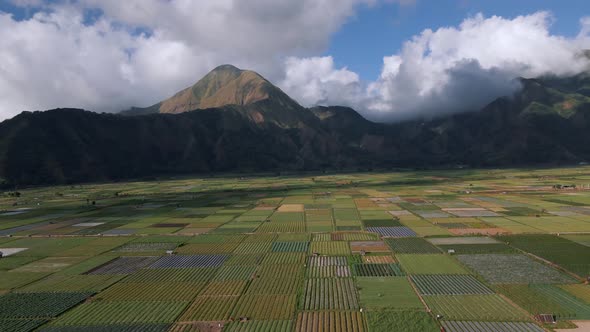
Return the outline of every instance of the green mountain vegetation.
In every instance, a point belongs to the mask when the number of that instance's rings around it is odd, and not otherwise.
[[[304,108],[260,75],[226,65],[217,68],[193,86],[160,103],[144,109],[136,108],[117,114],[99,114],[77,109],[59,109],[42,112],[24,112],[14,118],[0,123],[0,175],[9,185],[22,184],[61,183],[148,177],[168,174],[239,171],[247,172],[321,170],[453,167],[459,165],[478,167],[541,164],[570,164],[590,160],[590,76],[585,74],[564,78],[521,79],[522,89],[513,96],[500,98],[479,111],[392,124],[381,124],[368,121],[351,108],[329,107]]]

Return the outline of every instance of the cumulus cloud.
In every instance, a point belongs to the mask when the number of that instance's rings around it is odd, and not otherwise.
[[[520,86],[517,79],[521,77],[536,77],[547,74],[564,76],[571,75],[590,69],[587,57],[582,56],[584,49],[590,48],[590,18],[582,18],[580,33],[574,39],[550,34],[549,29],[553,18],[549,12],[539,12],[529,15],[508,19],[496,16],[486,18],[480,14],[467,19],[457,27],[447,27],[436,30],[426,30],[404,43],[400,53],[384,57],[381,76],[375,82],[362,82],[345,68],[335,68],[331,58],[290,59],[286,62],[287,78],[282,84],[287,91],[291,91],[306,105],[331,103],[342,104],[355,107],[368,118],[378,121],[392,121],[422,117],[433,117],[455,112],[478,110],[496,98],[513,94]]]
[[[47,109],[57,107],[80,107],[97,111],[115,111],[134,106],[149,106],[192,84],[217,65],[227,63],[258,71],[306,106],[335,104],[354,107],[370,119],[384,121],[433,116],[454,112],[478,109],[499,96],[508,95],[518,89],[517,76],[532,77],[546,74],[567,75],[577,73],[588,68],[587,58],[581,56],[583,50],[590,48],[590,18],[582,18],[579,35],[571,38],[550,34],[551,16],[547,11],[513,18],[475,16],[467,19],[458,26],[423,31],[403,44],[399,53],[384,57],[381,75],[373,81],[362,81],[357,74],[345,67],[339,69],[331,56],[317,57],[327,49],[330,38],[355,12],[358,6],[371,6],[383,1],[407,5],[415,2],[408,0],[253,0],[249,1],[225,0],[86,0],[68,1],[10,0],[18,5],[38,7],[36,14],[24,20],[17,20],[9,14],[0,12],[0,118],[7,118],[23,110]]]
[[[33,16],[25,20],[17,20],[9,14],[0,12],[0,118],[7,118],[23,110],[49,109],[55,107],[81,107],[97,111],[117,111],[133,105],[147,106],[171,95],[175,92],[192,84],[217,65],[227,63],[258,71],[275,82],[284,75],[283,61],[286,56],[309,56],[323,52],[327,46],[331,35],[354,14],[357,6],[374,5],[378,0],[255,0],[249,1],[223,0],[89,0],[67,1],[11,0],[16,4],[23,6],[43,6]]]
[[[302,58],[290,57],[285,60],[285,79],[278,83],[282,89],[286,91],[295,99],[304,105],[308,106],[321,105],[349,105],[358,104],[359,99],[363,97],[363,91],[361,90],[360,79],[356,73],[350,71],[346,68],[336,69],[332,56],[320,57]]]
[[[589,48],[588,19],[583,20],[580,34],[572,39],[550,34],[549,30],[552,18],[548,12],[539,12],[534,14],[510,19],[494,16],[487,18],[480,14],[466,20],[458,27],[441,28],[435,31],[426,30],[405,43],[400,53],[389,57],[385,57],[381,77],[368,86],[369,102],[365,107],[366,114],[370,117],[383,120],[438,115],[446,113],[479,109],[497,97],[512,94],[519,86],[515,79],[519,77],[535,77],[547,74],[562,75],[573,75],[589,68],[588,59],[580,56],[583,50]]]

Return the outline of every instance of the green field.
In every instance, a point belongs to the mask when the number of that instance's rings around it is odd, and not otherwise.
[[[444,326],[523,326],[534,329],[536,314],[555,314],[562,327],[568,320],[590,319],[590,287],[581,283],[590,273],[590,190],[555,190],[552,185],[562,183],[590,184],[590,167],[526,170],[468,170],[424,172],[198,177],[122,183],[89,184],[19,189],[18,197],[8,190],[0,198],[0,322],[3,331],[132,331],[181,332],[222,326],[224,331],[436,331]]]

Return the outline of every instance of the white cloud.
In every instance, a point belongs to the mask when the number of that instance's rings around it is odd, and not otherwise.
[[[81,107],[98,111],[115,111],[134,105],[145,106],[156,102],[193,83],[217,65],[227,63],[258,71],[272,80],[279,80],[284,73],[283,62],[286,56],[310,56],[324,51],[332,34],[353,15],[358,5],[374,5],[378,0],[254,0],[250,1],[224,0],[89,0],[46,2],[26,0],[13,0],[17,5],[34,6],[41,4],[51,10],[43,10],[27,20],[17,21],[8,14],[0,12],[0,118],[10,117],[23,110],[47,109],[57,107]],[[86,19],[87,10],[98,10],[104,13],[95,21]]]
[[[364,108],[366,115],[374,119],[398,119],[478,109],[499,96],[508,95],[518,88],[516,77],[534,77],[546,74],[565,75],[575,74],[590,68],[588,60],[579,56],[583,50],[590,47],[589,32],[590,20],[583,18],[581,34],[572,39],[550,34],[549,30],[552,18],[548,12],[539,12],[535,14],[508,19],[496,16],[486,18],[480,14],[466,20],[457,28],[451,27],[425,31],[406,42],[399,54],[384,58],[384,65],[380,79],[370,84],[368,89],[369,103]]]
[[[549,33],[552,16],[544,11],[511,19],[478,15],[467,19],[459,26],[424,31],[405,43],[398,54],[384,57],[382,73],[375,82],[362,82],[357,74],[347,69],[336,67],[332,56],[318,57],[327,47],[331,36],[352,16],[359,5],[373,5],[385,0],[253,0],[249,1],[227,0],[79,0],[45,3],[52,10],[39,12],[29,19],[20,21],[0,12],[0,118],[10,117],[23,110],[47,109],[57,107],[81,107],[98,111],[113,111],[133,106],[148,106],[193,83],[216,65],[228,63],[260,72],[304,105],[335,104],[352,106],[371,119],[392,120],[479,108],[495,98],[512,92],[518,87],[513,78],[520,76],[536,76],[548,73],[563,75],[576,73],[587,68],[588,63],[579,53],[590,46],[590,18],[582,18],[579,36],[570,39]],[[84,16],[90,8],[105,12],[95,21],[88,21]],[[23,5],[39,5],[39,0],[12,0]],[[407,5],[414,1],[393,1]]]
[[[355,73],[350,71],[346,68],[339,69],[335,69],[333,58],[329,56],[325,57],[300,58],[290,57],[285,60],[285,79],[279,83],[279,86],[286,91],[296,100],[305,106],[322,105],[346,105],[357,104],[362,95],[359,76]]]

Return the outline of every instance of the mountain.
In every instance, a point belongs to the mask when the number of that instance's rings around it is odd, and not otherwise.
[[[372,123],[352,109],[344,107],[326,107],[304,108],[261,76],[251,71],[243,71],[231,66],[220,66],[193,86],[160,103],[145,109],[135,109],[119,114],[99,114],[77,109],[59,109],[42,112],[24,112],[13,118],[0,123],[0,177],[8,184],[38,184],[112,180],[189,173],[324,170],[388,169],[394,167],[431,168],[465,165],[476,167],[501,166],[570,164],[590,160],[590,117],[589,74],[583,74],[567,78],[547,77],[520,80],[523,88],[514,95],[498,98],[481,110],[428,120],[416,120],[393,124]]]
[[[254,122],[261,122],[270,121],[281,126],[297,126],[299,113],[309,113],[295,101],[282,91],[257,73],[252,71],[239,69],[231,65],[222,65],[213,70],[195,84],[177,93],[168,99],[146,108],[135,108],[121,113],[125,115],[141,115],[159,113],[177,114],[200,109],[219,108],[229,105],[242,106],[244,111]],[[308,119],[312,114],[307,114]]]

